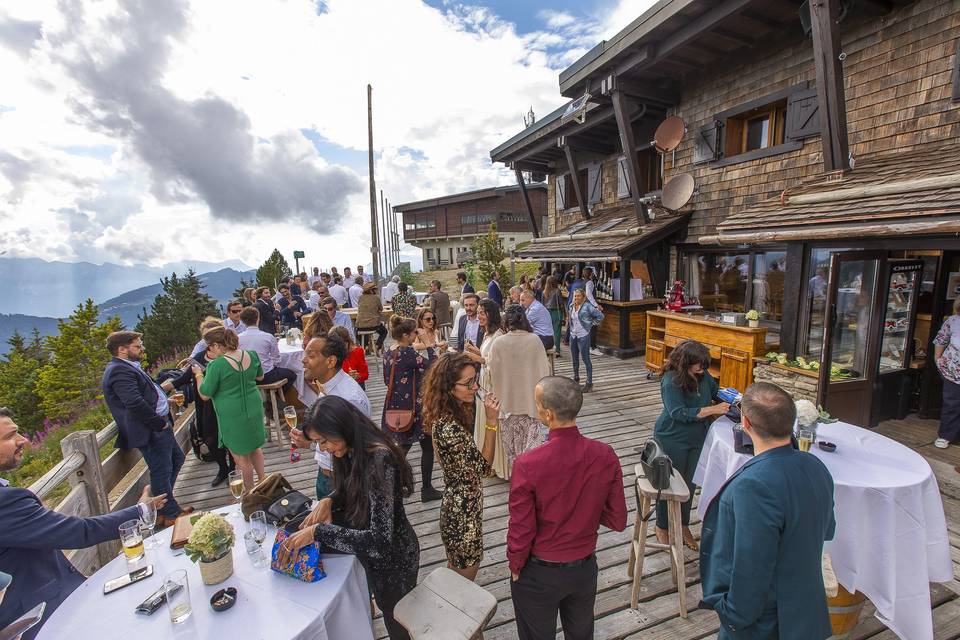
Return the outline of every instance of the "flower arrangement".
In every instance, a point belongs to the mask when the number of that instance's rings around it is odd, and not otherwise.
[[[755,321],[759,320],[760,316],[759,312],[754,309],[750,309],[745,315],[746,319],[750,321]]]
[[[820,413],[816,406],[810,400],[804,399],[799,399],[795,403],[797,414],[797,420],[799,428],[813,428],[819,421],[820,417]]]
[[[233,546],[235,539],[233,527],[221,515],[214,513],[207,513],[202,515],[194,525],[184,549],[192,562],[212,562],[226,555]]]

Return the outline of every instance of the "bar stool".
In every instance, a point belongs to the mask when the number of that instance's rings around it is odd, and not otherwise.
[[[481,637],[482,631],[497,609],[497,600],[492,594],[482,587],[447,568],[442,567],[435,570],[421,583],[403,597],[394,608],[395,619],[407,630],[413,640],[448,640],[452,638],[467,640]]]
[[[636,482],[634,487],[638,510],[635,519],[629,564],[627,568],[628,577],[632,577],[631,609],[637,609],[646,547],[667,552],[670,556],[672,579],[678,590],[680,618],[687,618],[685,570],[681,524],[681,504],[689,499],[689,489],[678,471],[674,469],[669,488],[658,492],[645,477],[641,465],[635,465]],[[670,539],[669,545],[656,542],[647,542],[648,520],[644,517],[657,500],[659,492],[659,499],[667,502],[668,524]]]
[[[377,334],[375,330],[371,329],[356,329],[357,344],[364,349],[365,356],[369,350],[376,357],[377,353],[376,340]]]
[[[283,404],[282,389],[285,383],[285,379],[273,383],[263,384],[258,384],[257,387],[265,401],[269,401],[272,413],[272,420],[267,415],[267,440],[272,441],[272,431],[276,429],[277,441],[279,446],[284,446],[280,415],[280,408]]]
[[[439,325],[438,329],[441,339],[447,342],[452,330],[452,323],[444,323]]]

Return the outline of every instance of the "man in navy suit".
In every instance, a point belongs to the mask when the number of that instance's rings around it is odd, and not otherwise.
[[[491,280],[488,285],[488,298],[496,302],[498,306],[503,307],[503,294],[499,282],[499,273],[495,270],[492,274]]]
[[[833,481],[824,464],[812,454],[793,449],[790,438],[796,415],[795,404],[785,391],[769,383],[754,383],[744,393],[741,406],[743,428],[753,440],[756,455],[735,472],[708,506],[702,525],[700,568],[703,585],[701,608],[716,610],[721,622],[719,639],[821,640],[832,635],[821,568],[823,541],[834,538]]]
[[[137,448],[141,453],[150,471],[150,482],[156,492],[169,496],[167,503],[158,513],[157,527],[171,526],[178,516],[194,511],[192,507],[183,510],[173,497],[173,489],[179,471],[185,460],[184,453],[174,437],[168,401],[165,393],[141,367],[144,350],[141,333],[126,331],[110,333],[107,339],[107,348],[113,357],[106,367],[102,382],[104,399],[118,427],[119,433],[116,442],[116,448],[127,450]]]
[[[67,516],[45,508],[35,494],[27,490],[8,486],[6,480],[0,479],[0,570],[13,576],[13,580],[7,589],[0,608],[0,630],[41,602],[47,602],[42,625],[57,608],[86,578],[66,559],[61,550],[83,548],[117,539],[119,526],[125,521],[140,518],[139,505],[104,515],[86,518]],[[0,407],[0,471],[9,471],[19,466],[27,439],[19,433],[12,414],[8,409]],[[164,505],[165,496],[149,497],[149,485],[140,497],[140,503],[152,500],[159,509]],[[34,638],[39,630],[39,625],[22,636],[26,640]]]

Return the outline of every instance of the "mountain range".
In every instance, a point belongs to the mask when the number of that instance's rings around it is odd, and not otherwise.
[[[28,337],[35,326],[43,336],[57,333],[57,319],[69,315],[88,297],[99,304],[102,319],[118,315],[129,329],[136,325],[138,314],[151,305],[154,299],[162,290],[160,279],[174,272],[181,274],[193,267],[205,285],[207,294],[222,304],[231,298],[241,279],[253,279],[255,271],[240,261],[217,263],[198,261],[181,262],[155,267],[140,265],[128,266],[105,264],[49,262],[38,259],[0,258],[0,282],[4,282],[6,295],[0,298],[0,354],[7,350],[6,340],[16,331]]]

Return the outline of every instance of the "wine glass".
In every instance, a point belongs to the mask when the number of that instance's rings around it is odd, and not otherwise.
[[[230,492],[238,505],[241,501],[244,493],[244,484],[242,472],[238,470],[235,470],[228,473],[228,485]]]
[[[266,538],[267,532],[267,526],[266,515],[264,511],[260,510],[252,513],[250,517],[249,528],[257,545],[262,545]],[[257,559],[259,565],[263,558],[262,547]]]
[[[148,499],[147,501],[138,503],[141,523],[141,529],[146,529],[148,533],[145,543],[146,549],[153,549],[157,547],[157,542],[154,538],[153,533],[156,524],[157,512],[156,506],[152,499]]]
[[[183,405],[185,401],[185,397],[183,391],[176,390],[171,394],[171,399],[175,402],[177,406],[177,410],[175,416],[180,417],[183,413]]]

